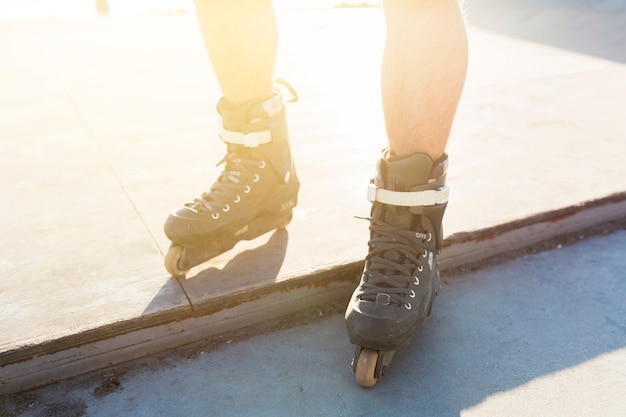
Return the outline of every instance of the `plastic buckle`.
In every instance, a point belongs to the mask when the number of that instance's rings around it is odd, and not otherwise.
[[[368,185],[367,192],[367,197],[368,201],[372,202],[376,202],[377,190],[378,189],[375,184],[371,183]]]
[[[258,132],[250,132],[252,133],[245,134],[243,139],[243,143],[245,147],[251,148],[255,148],[259,146],[260,142],[260,137]]]

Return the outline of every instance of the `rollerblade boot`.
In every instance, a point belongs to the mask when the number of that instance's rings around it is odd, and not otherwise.
[[[227,144],[227,153],[220,163],[225,165],[223,171],[208,191],[171,213],[167,219],[164,228],[166,234],[172,243],[165,259],[165,268],[173,277],[184,277],[190,269],[230,249],[240,240],[251,240],[269,231],[287,226],[292,217],[292,209],[297,205],[297,196],[300,185],[294,167],[289,143],[284,103],[281,92],[277,92],[267,99],[252,101],[235,108],[222,98],[216,107],[223,120],[219,137]]]
[[[345,314],[346,325],[350,341],[357,346],[352,366],[359,384],[366,387],[373,386],[389,364],[396,349],[405,344],[415,335],[424,320],[430,313],[434,299],[439,287],[439,278],[436,257],[442,246],[442,221],[449,193],[445,183],[447,164],[447,155],[435,162],[426,154],[418,153],[402,158],[395,157],[387,148],[379,161],[377,177],[371,181],[368,191],[368,199],[372,201],[369,249],[360,283],[353,293]]]

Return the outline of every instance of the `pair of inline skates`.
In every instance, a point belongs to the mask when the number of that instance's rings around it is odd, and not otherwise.
[[[352,365],[359,385],[372,387],[389,365],[396,350],[412,338],[430,312],[439,287],[439,278],[436,257],[442,246],[442,218],[447,204],[448,190],[445,185],[447,158],[434,162],[427,154],[416,154],[399,159],[386,148],[379,159],[376,176],[368,186],[368,199],[372,201],[369,248],[360,282],[351,298],[345,314],[348,336],[356,348]],[[223,120],[219,135],[228,149],[223,159],[224,169],[208,191],[170,214],[165,224],[165,233],[172,243],[165,259],[166,270],[174,277],[184,277],[189,269],[231,248],[240,240],[249,240],[275,229],[285,227],[290,222],[300,186],[294,166],[289,143],[284,103],[279,91],[266,99],[250,102],[235,108],[222,98],[216,107]]]

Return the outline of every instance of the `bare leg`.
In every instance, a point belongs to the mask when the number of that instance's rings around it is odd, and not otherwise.
[[[208,191],[169,214],[163,229],[172,243],[165,258],[165,268],[173,277],[183,277],[192,268],[230,249],[241,240],[250,240],[277,228],[285,227],[292,219],[292,210],[297,203],[299,183],[293,164],[289,142],[284,104],[281,95],[273,90],[273,75],[278,43],[277,24],[271,0],[196,0],[197,14],[207,50],[224,97],[219,100],[217,108],[222,120],[219,130],[220,139],[226,143],[226,154],[220,163],[225,167]]]
[[[430,312],[439,287],[439,278],[436,256],[443,247],[442,219],[447,205],[448,192],[445,186],[447,159],[444,155],[452,122],[464,83],[467,64],[467,43],[463,20],[456,0],[386,0],[384,4],[387,23],[387,35],[382,68],[382,88],[383,106],[390,148],[384,150],[378,165],[377,174],[368,191],[368,196],[372,202],[369,249],[360,283],[354,292],[345,314],[346,324],[350,341],[357,346],[353,363],[357,382],[364,387],[372,387],[390,363],[395,350],[413,337]]]
[[[275,14],[271,0],[195,0],[196,9],[205,44],[219,84],[226,100],[234,107],[254,99],[268,98],[272,93],[274,68],[278,46],[278,32]]]
[[[463,18],[457,0],[385,0],[384,5],[387,27],[387,34],[382,66],[382,98],[387,131],[391,150],[396,156],[405,156],[418,152],[428,153],[435,161],[444,153],[454,116],[464,83],[468,58],[467,41]]]

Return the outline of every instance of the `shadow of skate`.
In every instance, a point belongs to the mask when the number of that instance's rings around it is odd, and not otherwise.
[[[210,261],[199,267],[208,266],[185,279],[179,280],[189,299],[194,309],[203,304],[212,302],[213,300],[238,294],[240,295],[275,283],[283,265],[286,255],[289,237],[286,229],[279,229],[270,234],[268,239],[266,234],[253,241],[238,244],[253,244],[267,238],[267,241],[251,249],[240,251],[224,264],[217,264]]]

